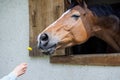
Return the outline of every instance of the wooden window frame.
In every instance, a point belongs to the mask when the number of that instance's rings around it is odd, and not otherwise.
[[[120,66],[120,53],[113,53],[109,54],[89,54],[85,55],[87,54],[83,55],[68,55],[70,56],[63,55],[51,56],[50,59],[51,64],[52,63],[57,63],[55,64],[61,63],[59,64],[63,63],[61,64],[67,64],[82,65],[87,65],[102,66]]]

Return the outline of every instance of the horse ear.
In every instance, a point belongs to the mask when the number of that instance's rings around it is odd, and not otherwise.
[[[77,1],[81,7],[86,9],[87,7],[86,0],[77,0]]]
[[[87,9],[87,5],[85,1],[83,1],[84,8]]]
[[[67,0],[70,4],[71,4],[71,0]]]
[[[76,0],[69,0],[67,1],[71,4],[76,2]]]

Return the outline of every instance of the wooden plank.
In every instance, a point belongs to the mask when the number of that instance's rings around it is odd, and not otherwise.
[[[64,0],[29,0],[29,15],[30,19],[29,17],[30,26],[29,35],[30,33],[29,41],[30,39],[29,43],[31,44],[29,44],[33,49],[34,50],[30,51],[29,55],[32,56],[40,56],[41,54],[41,53],[37,48],[37,42],[36,42],[38,34],[50,24],[54,21],[63,13],[64,9]]]
[[[83,55],[76,55],[64,56],[66,55],[58,56],[51,56],[50,59],[51,64],[52,63],[67,64],[82,65],[87,65],[102,66],[120,66],[120,53],[113,53],[111,54],[97,54]]]

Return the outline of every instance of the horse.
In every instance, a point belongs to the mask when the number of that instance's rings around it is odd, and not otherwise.
[[[89,7],[85,2],[82,2],[78,3],[77,1],[73,0],[70,7],[67,11],[63,13],[61,17],[56,20],[56,21],[51,24],[39,34],[37,39],[38,43],[37,45],[38,47],[43,53],[48,54],[52,54],[58,49],[64,48],[75,45],[81,45],[85,43],[87,41],[92,37],[96,37],[102,40],[112,47],[116,52],[120,52],[120,20],[119,18],[114,12],[111,8],[112,7],[101,6],[105,9],[103,9],[98,6]],[[99,12],[102,12],[102,14],[99,14]]]

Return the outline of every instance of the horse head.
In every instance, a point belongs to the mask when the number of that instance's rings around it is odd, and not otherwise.
[[[76,2],[72,2],[72,7],[62,14],[63,15],[50,25],[38,35],[38,47],[43,53],[50,54],[54,53],[55,50],[58,49],[67,47],[72,46],[77,44],[81,44],[85,42],[89,37],[90,35],[89,31],[85,26],[82,20],[83,16],[85,18],[83,19],[88,19],[87,16],[88,18],[87,11],[88,13],[87,7],[85,3],[80,4],[78,3],[74,0],[72,0]]]

